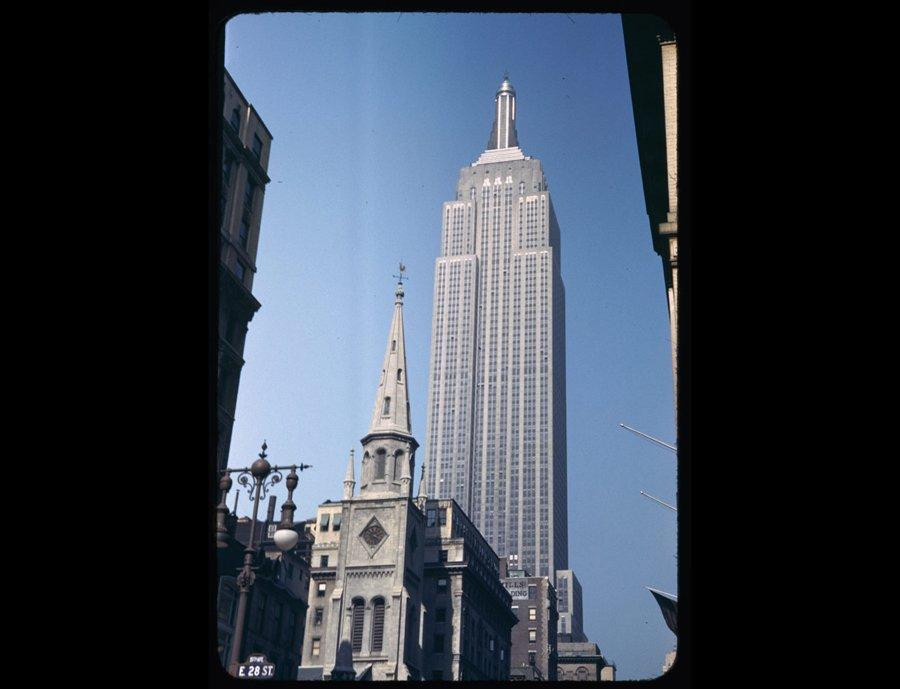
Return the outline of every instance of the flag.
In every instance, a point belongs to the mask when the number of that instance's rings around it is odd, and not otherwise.
[[[646,587],[651,593],[659,605],[665,621],[670,630],[677,636],[677,597],[667,593],[648,587]]]

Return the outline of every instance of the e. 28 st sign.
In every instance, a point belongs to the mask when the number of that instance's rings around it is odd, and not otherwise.
[[[237,678],[258,679],[274,679],[275,664],[267,661],[264,654],[256,654],[248,657],[247,661],[238,665],[237,674]]]

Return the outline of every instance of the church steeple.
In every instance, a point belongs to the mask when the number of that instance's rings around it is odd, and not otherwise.
[[[402,282],[404,268],[402,264],[398,283],[395,292],[395,307],[388,337],[381,375],[381,381],[377,389],[369,433],[388,432],[397,432],[408,435],[411,433],[409,409],[403,316],[402,312],[404,293]]]
[[[486,150],[513,148],[518,147],[517,133],[515,124],[516,116],[516,92],[509,80],[508,72],[505,72],[503,80],[495,96],[494,121],[489,141]]]
[[[411,433],[403,316],[403,305],[404,293],[403,284],[405,267],[401,264],[395,294],[394,312],[388,336],[379,385],[376,392],[374,408],[368,433],[361,440],[363,451],[361,478],[359,497],[365,499],[373,495],[398,494],[410,497],[414,463],[414,454],[419,445]]]

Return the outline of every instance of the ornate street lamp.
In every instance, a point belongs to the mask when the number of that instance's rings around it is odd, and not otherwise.
[[[281,471],[290,469],[286,483],[289,492],[288,499],[282,506],[282,519],[274,535],[274,540],[279,550],[288,551],[296,545],[299,536],[293,527],[293,517],[296,506],[291,498],[298,483],[297,469],[302,471],[312,466],[304,464],[273,467],[266,459],[267,444],[264,440],[259,457],[249,468],[224,469],[219,485],[222,495],[217,509],[217,529],[216,538],[218,548],[227,547],[228,540],[226,495],[233,485],[230,473],[240,472],[237,482],[247,489],[253,508],[249,537],[244,553],[243,564],[236,579],[239,590],[238,605],[231,648],[229,672],[234,675],[243,641],[248,595],[254,582],[256,551],[254,547],[259,501],[267,495],[267,491],[282,480]]]

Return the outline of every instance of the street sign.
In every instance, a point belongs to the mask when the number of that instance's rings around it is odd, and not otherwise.
[[[248,679],[273,679],[275,671],[275,664],[268,661],[264,654],[251,654],[245,662],[238,665],[237,670],[237,677]]]

